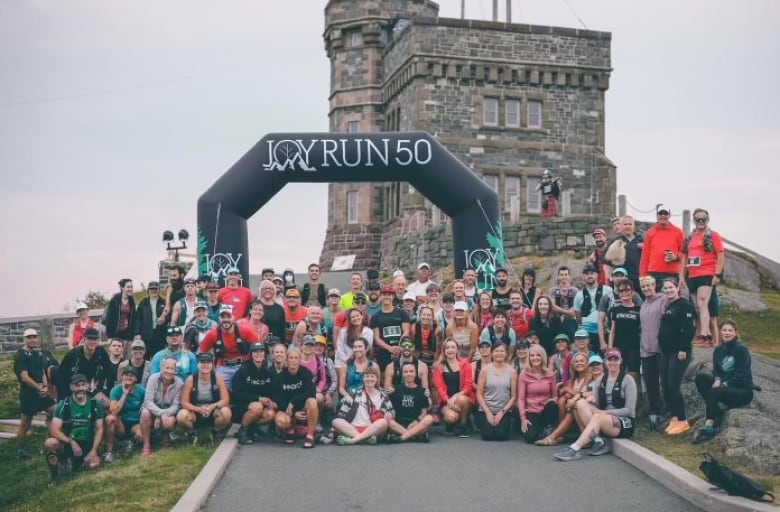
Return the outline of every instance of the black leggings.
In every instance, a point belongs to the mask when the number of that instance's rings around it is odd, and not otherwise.
[[[669,353],[665,352],[661,354],[661,377],[662,387],[666,404],[672,416],[681,421],[686,420],[685,403],[681,388],[685,373],[690,362],[692,352],[688,351],[686,359],[683,361],[678,360],[678,351]]]
[[[747,405],[753,400],[753,390],[751,389],[722,387],[712,388],[715,379],[712,375],[706,374],[697,374],[695,378],[695,384],[700,395],[704,398],[706,406],[706,418],[719,422],[722,415],[722,413],[719,403],[723,404],[729,409]]]
[[[523,435],[526,442],[530,444],[540,439],[543,435],[543,431],[546,427],[557,425],[558,419],[558,408],[555,400],[547,403],[542,411],[539,413],[526,412],[526,417],[530,424],[527,431]]]
[[[482,414],[481,416],[482,422],[480,429],[483,440],[488,441],[506,441],[509,437],[511,421],[510,414],[504,414],[496,427],[492,425],[486,420],[486,415]]]
[[[641,359],[641,364],[642,372],[646,387],[646,391],[649,408],[649,414],[656,415],[661,415],[661,399],[660,376],[661,354],[655,354]]]

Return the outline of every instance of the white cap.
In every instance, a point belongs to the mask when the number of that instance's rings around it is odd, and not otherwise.
[[[37,330],[36,329],[28,328],[23,333],[23,337],[32,336],[38,336],[39,334]]]
[[[405,277],[405,275],[403,271],[401,270],[397,270],[393,272],[393,278],[399,277]]]
[[[423,268],[426,268],[430,270],[430,266],[427,262],[423,262],[419,264],[417,268],[419,270]]]
[[[406,292],[403,297],[403,300],[411,300],[416,301],[416,295],[412,292]]]
[[[657,214],[658,213],[664,211],[668,213],[670,213],[670,209],[665,205],[661,204],[659,204],[656,209]]]
[[[454,305],[454,310],[459,310],[468,311],[468,306],[467,302],[463,301],[456,301]]]
[[[329,290],[327,295],[330,296],[336,296],[340,297],[341,295],[340,290],[336,288],[333,288]]]
[[[81,302],[77,302],[75,306],[75,311],[77,312],[82,309],[89,309],[88,305],[86,303],[79,301]]]

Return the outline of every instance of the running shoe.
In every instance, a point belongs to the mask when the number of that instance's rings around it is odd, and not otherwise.
[[[112,452],[108,451],[104,453],[103,458],[104,463],[109,464],[113,462],[114,461],[114,457]]]
[[[430,437],[428,432],[425,432],[425,433],[415,438],[414,440],[421,443],[429,443],[430,441]]]
[[[161,443],[162,447],[168,448],[171,444],[171,438],[169,433],[165,432],[162,436]]]
[[[601,439],[593,442],[593,446],[588,455],[591,456],[600,456],[608,453],[611,451],[610,447],[606,441]]]
[[[249,445],[254,444],[254,441],[247,430],[243,427],[238,430],[238,440],[239,444],[244,445]]]
[[[392,434],[388,434],[387,439],[388,444],[398,444],[402,443],[402,439],[401,436],[396,435]]]
[[[582,455],[580,450],[575,450],[570,447],[565,447],[554,455],[554,458],[560,461],[572,461],[581,459]]]
[[[666,431],[667,435],[673,436],[680,435],[690,430],[690,426],[687,420],[678,420],[674,426]]]
[[[672,417],[664,430],[664,432],[668,434],[670,430],[674,428],[679,421],[676,417]]]
[[[658,415],[651,414],[650,416],[649,414],[649,429],[652,433],[653,432],[657,431],[659,427],[659,419]]]
[[[470,438],[470,435],[468,431],[468,429],[465,425],[463,426],[458,426],[456,429],[456,434],[458,438]]]
[[[701,428],[698,432],[694,435],[692,443],[696,445],[702,444],[711,440],[715,437],[716,433],[714,429]]]
[[[455,425],[447,423],[445,423],[445,432],[444,432],[446,436],[453,436],[456,434],[455,429]]]
[[[344,435],[339,435],[336,439],[337,444],[341,446],[347,446],[352,444],[352,442],[350,438]]]
[[[17,452],[17,459],[20,461],[27,461],[31,459],[31,457],[29,453],[24,449],[19,449]]]
[[[373,435],[367,439],[367,444],[371,446],[373,446],[377,445],[378,441],[377,436]]]
[[[50,472],[51,480],[56,481],[59,476],[59,463],[57,455],[54,453],[50,453],[47,457],[47,464]]]

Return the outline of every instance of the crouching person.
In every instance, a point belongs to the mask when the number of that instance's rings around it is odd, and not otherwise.
[[[88,385],[86,377],[82,374],[75,374],[70,380],[71,394],[57,404],[49,429],[50,437],[46,440],[44,449],[52,480],[56,480],[59,475],[60,464],[65,459],[72,459],[71,467],[75,470],[98,467],[100,463],[98,448],[103,439],[103,431],[104,409],[100,401],[88,395]]]
[[[286,433],[285,442],[290,445],[295,444],[295,425],[299,422],[306,424],[306,433],[303,448],[309,449],[314,447],[314,437],[318,420],[318,407],[316,399],[316,390],[311,372],[300,364],[301,356],[300,350],[292,346],[287,351],[287,366],[276,376],[273,386],[273,397],[278,407],[278,411],[275,416],[275,426],[278,433]]]
[[[240,422],[238,437],[239,443],[243,445],[252,444],[262,436],[259,426],[270,424],[274,419],[276,412],[276,407],[271,398],[273,391],[273,381],[276,375],[266,364],[265,344],[259,342],[251,345],[250,350],[251,357],[239,369],[234,376],[232,384],[232,403],[231,407],[233,422]]]
[[[185,432],[192,432],[196,429],[211,428],[211,434],[214,441],[219,442],[224,436],[225,432],[231,423],[230,399],[228,389],[222,375],[216,373],[214,369],[214,359],[212,353],[204,352],[197,355],[197,364],[198,370],[196,374],[188,377],[184,383],[181,394],[181,408],[177,415],[177,423]],[[197,436],[193,439],[198,440]]]
[[[394,417],[394,409],[389,397],[384,391],[378,388],[379,376],[379,369],[377,365],[371,365],[366,368],[363,374],[363,387],[357,389],[344,397],[337,417],[332,422],[333,429],[340,434],[337,438],[337,443],[342,446],[357,444],[365,441],[368,445],[377,445],[378,437],[384,434]]]
[[[389,430],[393,433],[388,435],[388,442],[395,443],[410,441],[429,442],[428,432],[433,423],[433,418],[428,412],[429,401],[424,388],[416,382],[418,369],[416,360],[403,363],[401,370],[402,383],[396,387],[391,397],[396,414],[395,418],[389,420]]]
[[[103,460],[107,463],[113,462],[113,451],[116,439],[129,438],[129,447],[132,448],[133,440],[139,444],[143,441],[140,428],[140,411],[145,395],[145,389],[138,382],[138,376],[137,369],[131,365],[125,365],[122,370],[121,381],[110,390],[110,413],[105,419],[106,442]]]
[[[176,415],[180,409],[182,388],[183,384],[180,378],[176,376],[176,359],[167,357],[162,360],[159,373],[152,374],[148,380],[140,418],[140,425],[143,443],[142,455],[148,455],[152,453],[151,444],[151,431],[162,431],[162,444],[164,448],[170,445],[170,433],[176,425]]]

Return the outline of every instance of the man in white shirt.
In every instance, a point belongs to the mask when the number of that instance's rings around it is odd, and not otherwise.
[[[427,302],[427,288],[430,283],[437,284],[430,280],[430,265],[426,262],[421,262],[417,268],[417,280],[408,286],[407,291],[413,293],[415,296],[418,304],[422,304]]]

